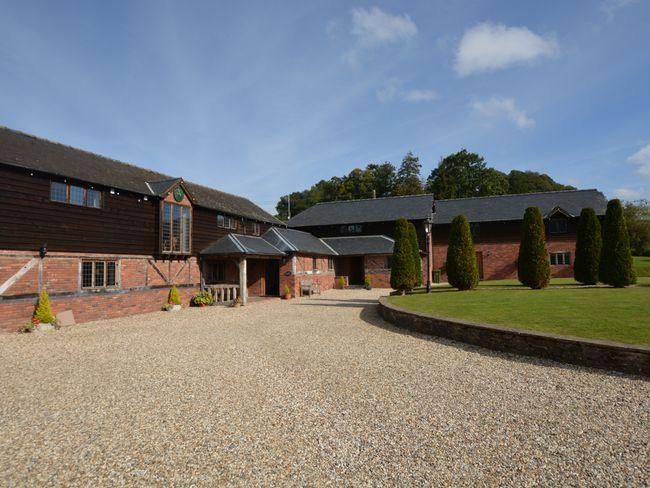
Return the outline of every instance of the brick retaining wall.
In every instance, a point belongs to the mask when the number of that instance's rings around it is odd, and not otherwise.
[[[578,365],[650,376],[650,347],[612,342],[583,339],[482,324],[436,317],[407,310],[389,303],[385,296],[379,299],[379,312],[384,319],[401,328],[424,334],[443,337],[470,344],[495,350],[545,358]]]

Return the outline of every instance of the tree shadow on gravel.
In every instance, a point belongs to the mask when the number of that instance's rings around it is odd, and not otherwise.
[[[633,378],[647,381],[647,379],[641,376],[569,364],[532,356],[524,356],[513,353],[494,350],[457,341],[447,338],[423,334],[398,327],[383,319],[379,313],[379,308],[376,302],[372,305],[364,306],[360,313],[361,320],[371,325],[393,333],[414,337],[422,340],[456,348],[467,352],[479,354],[486,357],[503,359],[514,362],[539,366],[549,368],[550,367],[576,371],[587,372],[604,376]]]

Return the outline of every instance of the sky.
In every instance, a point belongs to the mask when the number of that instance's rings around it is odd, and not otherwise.
[[[373,162],[389,161],[398,166],[408,150],[419,156],[425,178],[443,157],[464,148],[483,155],[489,165],[506,172],[515,169],[545,172],[561,183],[602,190],[607,196],[629,200],[650,197],[650,0],[534,1],[413,1],[388,2],[284,1],[280,2],[156,1],[0,1],[0,125],[16,129],[250,198],[271,212],[280,196]]]

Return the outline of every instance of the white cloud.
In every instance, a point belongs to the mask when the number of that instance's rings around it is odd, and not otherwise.
[[[557,52],[557,44],[554,39],[542,37],[532,32],[527,27],[508,27],[502,24],[495,24],[487,22],[478,25],[466,31],[458,47],[456,54],[455,69],[459,75],[466,76],[476,72],[499,70],[518,63],[530,62],[540,57],[551,56]]]
[[[525,112],[517,107],[514,99],[510,98],[501,98],[493,97],[485,101],[474,101],[471,105],[474,111],[484,116],[493,118],[504,117],[514,122],[518,127],[523,129],[534,127],[535,121],[527,116]]]
[[[415,103],[426,103],[436,101],[438,98],[438,94],[434,90],[426,89],[401,90],[401,80],[393,79],[381,88],[376,91],[377,100],[383,103],[395,100],[405,101]]]
[[[369,51],[385,45],[394,44],[408,41],[416,36],[418,32],[417,26],[408,15],[392,15],[376,7],[370,9],[358,8],[352,10],[352,26],[351,33],[355,38],[355,42],[351,49],[343,54],[343,59],[350,64],[355,65],[359,63],[359,58],[364,51]]]
[[[609,20],[612,20],[616,12],[620,9],[638,2],[638,0],[602,0],[600,4],[600,10],[607,16]]]
[[[628,157],[628,162],[635,164],[639,166],[637,172],[641,175],[650,178],[650,143],[642,148],[634,154]]]
[[[639,190],[630,188],[617,188],[613,190],[614,197],[622,200],[626,200],[631,201],[639,199],[643,194],[643,189]]]
[[[432,102],[438,100],[438,94],[433,90],[414,89],[409,91],[404,94],[404,100],[411,102]]]

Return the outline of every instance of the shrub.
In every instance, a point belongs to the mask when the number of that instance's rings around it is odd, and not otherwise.
[[[636,282],[636,278],[633,270],[629,238],[620,200],[614,199],[608,202],[604,225],[602,251],[600,265],[600,281],[615,287],[624,287]]]
[[[181,299],[178,291],[175,285],[172,285],[169,292],[167,303],[174,305],[181,305]]]
[[[20,333],[30,333],[34,331],[35,325],[32,321],[28,321],[18,327],[17,332]]]
[[[535,207],[530,207],[525,210],[522,228],[522,232],[517,264],[519,281],[525,286],[535,289],[542,289],[549,285],[550,277],[550,265],[545,240],[544,222],[539,208]]]
[[[203,291],[192,297],[191,302],[194,306],[208,305],[212,305],[214,302],[214,300],[211,293],[207,291]]]
[[[365,276],[364,281],[364,288],[368,290],[372,289],[372,275],[369,275],[369,274]]]
[[[593,208],[584,208],[581,212],[577,230],[576,253],[574,263],[574,278],[579,282],[588,285],[595,285],[598,281],[599,268],[602,243],[601,226],[599,221]]]
[[[469,222],[463,215],[459,215],[452,220],[448,244],[446,263],[447,274],[449,283],[454,287],[460,290],[469,290],[476,287],[479,280],[479,276],[477,262],[472,240]]]
[[[54,324],[56,323],[56,319],[52,311],[48,295],[44,286],[41,291],[37,305],[33,315],[33,321],[37,323],[47,323]]]
[[[409,222],[409,239],[411,246],[412,251],[413,267],[413,279],[412,288],[414,288],[422,285],[422,261],[420,255],[420,250],[417,236],[417,232],[415,227],[413,223]]]
[[[397,220],[395,228],[395,235],[390,282],[392,288],[401,292],[412,289],[414,280],[414,267],[412,247],[409,236],[409,223],[404,217]]]
[[[346,283],[345,278],[341,276],[338,280],[338,285],[340,289],[345,289],[346,285]]]
[[[284,296],[289,296],[291,295],[291,291],[289,286],[285,284],[284,289]]]

